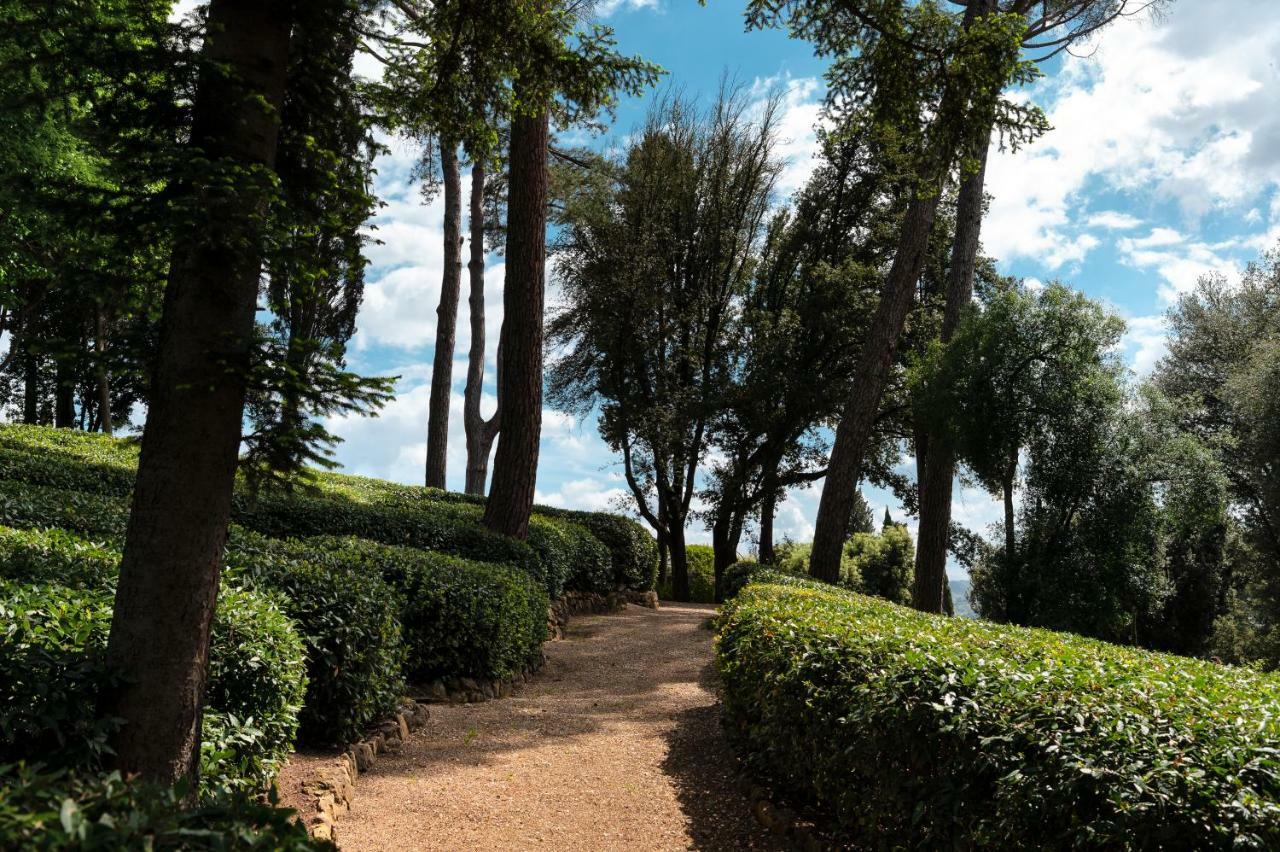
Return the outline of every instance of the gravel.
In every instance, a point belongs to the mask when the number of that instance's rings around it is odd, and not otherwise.
[[[712,634],[704,624],[713,611],[710,606],[669,604],[656,611],[634,606],[617,615],[575,617],[565,640],[546,644],[548,663],[536,678],[508,698],[474,705],[434,705],[427,727],[412,736],[401,754],[385,756],[358,780],[351,813],[336,825],[342,850],[490,849],[625,850],[766,850],[787,848],[752,820],[747,800],[735,780],[737,768],[720,726],[712,659]]]

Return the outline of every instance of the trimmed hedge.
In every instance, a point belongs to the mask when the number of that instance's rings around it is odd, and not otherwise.
[[[0,762],[28,759],[62,767],[99,765],[117,721],[96,715],[99,694],[112,683],[104,658],[114,599],[109,589],[24,584],[7,579],[0,584]],[[224,587],[220,593],[212,631],[203,734],[202,771],[206,791],[265,788],[292,747],[304,689],[302,644],[274,600],[246,590]],[[9,569],[13,563],[0,563],[0,570]]]
[[[276,807],[273,798],[265,804],[245,796],[226,796],[203,800],[198,807],[190,807],[183,800],[183,790],[124,783],[117,772],[104,776],[37,769],[24,766],[0,766],[0,848],[36,852],[142,850],[183,850],[187,852],[228,852],[234,850],[273,852],[305,852],[337,849],[330,842],[313,840],[291,810]]]
[[[548,597],[542,586],[524,572],[512,566],[469,561],[450,556],[352,538],[311,538],[302,544],[359,573],[379,575],[397,592],[399,615],[408,651],[405,673],[412,682],[427,682],[447,675],[495,679],[513,676],[538,660],[546,633]]]
[[[787,793],[830,814],[852,842],[862,846],[930,848],[1280,848],[1280,679],[1254,671],[1114,646],[1065,634],[929,615],[803,579],[762,573],[723,609],[717,648],[727,725],[753,765]]]
[[[0,480],[0,525],[18,528],[59,528],[94,540],[114,544],[122,542],[128,520],[129,510],[126,498],[103,496],[59,488],[5,480]]]
[[[538,512],[551,517],[559,517],[580,524],[607,547],[611,555],[614,582],[618,588],[640,591],[655,589],[658,564],[657,545],[655,539],[638,523],[623,516],[603,513],[538,508]]]
[[[403,692],[406,649],[399,622],[396,595],[378,575],[354,571],[292,542],[278,541],[233,528],[227,552],[227,571],[246,582],[261,585],[281,593],[286,614],[295,621],[306,648],[307,693],[299,717],[299,738],[310,743],[344,745],[357,739],[373,723],[393,713]]]

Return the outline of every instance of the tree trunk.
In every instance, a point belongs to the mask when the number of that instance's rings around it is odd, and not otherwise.
[[[834,583],[838,581],[841,555],[865,451],[872,433],[879,405],[927,253],[929,237],[944,184],[962,139],[956,126],[963,120],[967,94],[953,85],[947,87],[930,130],[926,162],[921,173],[923,186],[913,192],[901,225],[894,259],[880,293],[879,302],[856,366],[853,396],[848,401],[836,433],[818,514],[809,570],[815,578]],[[963,22],[966,28],[991,10],[992,0],[968,5]]]
[[[95,343],[96,365],[95,369],[98,400],[98,422],[101,431],[109,436],[113,434],[110,385],[110,376],[105,361],[107,345],[106,336],[106,321],[104,309],[100,305],[97,309]]]
[[[879,404],[895,355],[902,328],[913,301],[916,284],[923,268],[928,241],[938,203],[938,193],[912,197],[905,215],[896,255],[881,291],[879,303],[860,354],[856,370],[853,396],[849,399],[837,430],[820,503],[811,555],[810,573],[816,578],[833,583],[838,582],[841,553],[845,542],[849,516],[856,496],[863,455],[872,432]]]
[[[758,559],[761,564],[774,564],[776,560],[773,531],[776,511],[776,495],[771,493],[763,501],[760,514],[760,525],[758,549]]]
[[[931,428],[931,424],[920,424],[927,439],[928,459],[918,479],[920,515],[912,606],[925,612],[941,612],[945,610],[946,562],[950,536],[952,490],[955,471],[954,450],[946,436]],[[982,219],[985,169],[991,128],[986,128],[975,144],[976,170],[964,178],[960,188],[957,206],[956,232],[948,272],[943,322],[940,332],[940,342],[945,346],[953,337],[965,308],[971,302]]]
[[[717,518],[713,525],[713,554],[714,590],[713,600],[718,604],[724,600],[723,582],[726,571],[737,562],[738,556],[737,550],[741,539],[744,517],[736,514],[723,518]]]
[[[691,596],[688,569],[687,554],[684,525],[680,523],[671,523],[668,535],[668,546],[670,551],[672,583],[672,596],[675,601],[682,602],[688,602]]]
[[[203,52],[206,69],[200,77],[190,144],[191,159],[207,158],[209,163],[189,188],[195,220],[185,223],[175,240],[160,329],[160,342],[116,597],[107,658],[122,684],[104,699],[104,710],[125,723],[114,739],[115,763],[125,773],[164,783],[197,774],[209,638],[236,469],[261,263],[261,227],[269,205],[264,172],[273,166],[287,68],[292,4],[283,0],[211,0]]]
[[[453,361],[455,349],[456,327],[461,278],[461,196],[459,167],[456,146],[451,140],[441,139],[440,155],[444,186],[444,263],[440,299],[437,311],[437,322],[430,396],[425,481],[426,487],[446,488],[447,447]]]
[[[1016,540],[1014,502],[1014,478],[1016,471],[1016,463],[1007,469],[1002,485],[1004,510],[1005,556],[1007,561],[1014,557]]]
[[[58,428],[73,428],[75,420],[75,383],[70,371],[62,358],[56,358],[55,365],[54,425]]]
[[[464,425],[467,448],[465,491],[469,494],[484,495],[488,475],[488,462],[493,442],[498,433],[500,424],[501,399],[495,412],[487,421],[482,417],[480,408],[483,385],[486,342],[485,309],[485,282],[484,217],[483,206],[486,172],[484,161],[478,158],[472,168],[469,208],[470,247],[469,276],[470,340],[467,377],[464,395]]]
[[[24,385],[23,408],[23,423],[29,425],[35,425],[39,423],[39,364],[37,358],[24,343]]]
[[[543,326],[547,192],[548,113],[544,110],[535,116],[517,116],[511,123],[506,275],[500,361],[499,395],[502,407],[502,427],[495,456],[493,479],[483,521],[492,530],[525,539],[534,497],[540,437],[543,375]]]

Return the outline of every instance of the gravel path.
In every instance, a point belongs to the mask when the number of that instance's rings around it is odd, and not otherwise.
[[[357,782],[352,810],[336,827],[342,850],[520,850],[544,848],[562,850],[771,850],[784,848],[750,817],[747,802],[733,781],[734,759],[723,738],[715,695],[711,632],[703,626],[713,609],[707,606],[666,604],[658,611],[632,606],[617,615],[575,617],[565,640],[546,644],[548,663],[537,677],[509,698],[475,705],[434,706],[428,726],[413,736],[400,756],[385,756]]]

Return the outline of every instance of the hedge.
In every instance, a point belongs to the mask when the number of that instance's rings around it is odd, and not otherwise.
[[[484,498],[328,472],[316,472],[314,493],[250,495],[238,490],[232,520],[270,536],[355,535],[388,544],[409,545],[487,562],[505,562],[520,565],[545,581],[553,598],[565,587],[599,586],[595,565],[582,565],[555,545],[561,537],[541,524],[542,519],[581,525],[610,551],[615,586],[644,590],[653,588],[657,567],[656,544],[640,524],[617,515],[536,507],[531,542],[538,554],[522,543],[491,532],[479,524]],[[123,537],[138,454],[135,443],[74,430],[5,424],[0,427],[0,522],[14,526],[60,526],[91,537]],[[70,496],[70,505],[61,508],[55,499]],[[5,503],[17,504],[7,514]]]
[[[28,584],[0,579],[0,762],[38,759],[53,766],[97,767],[118,721],[96,714],[99,694],[112,683],[104,658],[113,605],[111,590]],[[202,772],[206,790],[264,789],[292,748],[304,686],[302,644],[274,600],[246,590],[224,587],[220,593],[212,633],[203,735]],[[0,571],[10,568],[12,563],[0,563]]]
[[[370,725],[391,714],[403,694],[406,653],[395,593],[378,575],[354,571],[290,542],[276,541],[244,530],[232,529],[227,554],[228,574],[248,583],[265,586],[281,593],[286,614],[295,621],[306,648],[307,693],[299,717],[299,739],[317,745],[344,745],[358,738]]]
[[[397,593],[400,619],[408,651],[405,673],[410,680],[421,683],[447,676],[499,679],[517,674],[539,658],[546,631],[548,598],[544,588],[526,573],[512,566],[476,562],[415,549],[386,545],[355,538],[324,537],[306,540],[304,547],[321,552],[358,573],[380,575]]]
[[[889,603],[793,577],[759,573],[720,615],[717,648],[727,726],[753,765],[790,796],[829,814],[856,845],[925,848],[1280,848],[1280,678],[1255,671],[1114,646],[1069,635],[923,614]]]
[[[294,819],[293,812],[247,796],[222,796],[203,800],[196,808],[183,801],[183,789],[126,784],[116,772],[105,776],[60,770],[51,771],[19,765],[0,766],[0,848],[36,852],[142,850],[183,850],[187,852],[227,852],[234,850],[273,852],[306,852],[336,849],[330,842],[311,839],[302,823]]]

